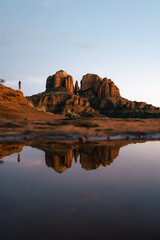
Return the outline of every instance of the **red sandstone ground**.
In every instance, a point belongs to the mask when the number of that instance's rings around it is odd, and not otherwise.
[[[147,133],[160,132],[160,119],[121,119],[116,119],[104,117],[102,118],[87,118],[71,119],[67,118],[65,119],[60,116],[52,114],[41,112],[36,110],[30,106],[28,104],[26,100],[21,91],[14,91],[13,89],[0,85],[0,133],[1,137],[10,134],[20,134],[18,135],[26,134],[30,135],[35,134],[39,135],[56,134],[71,134],[69,133],[86,135],[105,136],[112,135],[116,133],[125,133],[129,132],[134,133]]]
[[[35,110],[34,108],[29,105],[26,99],[21,91],[16,91],[11,88],[4,86],[1,83],[0,86],[0,119],[3,120],[1,119],[14,120],[40,120],[51,120],[57,118],[62,118],[59,116],[48,113],[43,113],[45,112]]]
[[[0,120],[0,136],[3,137],[9,135],[26,135],[30,136],[35,135],[47,136],[51,134],[58,135],[66,135],[66,139],[68,134],[80,134],[88,136],[92,135],[93,136],[109,136],[113,135],[117,133],[141,133],[139,134],[147,133],[151,133],[160,132],[160,119],[112,119],[108,118],[100,119],[94,118],[96,119],[84,119],[57,119],[41,121],[22,121]]]

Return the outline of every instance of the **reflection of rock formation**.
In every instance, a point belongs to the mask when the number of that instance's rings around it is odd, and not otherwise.
[[[131,143],[135,143],[136,141],[127,140],[117,141],[110,141],[103,143],[84,143],[86,144],[80,143],[63,143],[61,142],[57,143],[49,141],[35,141],[33,140],[26,143],[27,146],[31,146],[38,149],[43,150],[45,153],[46,166],[53,168],[56,172],[61,173],[72,167],[72,162],[73,158],[77,164],[78,159],[83,169],[88,170],[93,170],[98,168],[101,166],[106,166],[111,164],[117,158],[119,154],[120,148]],[[20,154],[19,154],[22,150],[24,145],[17,145],[19,144],[14,145],[0,144],[0,159],[6,156],[8,156],[14,153],[18,153],[17,160],[20,163]],[[137,142],[144,142],[142,139]]]
[[[61,173],[65,171],[72,166],[73,151],[71,150],[67,152],[62,153],[64,152],[60,153],[62,154],[50,151],[46,151],[45,154],[46,164],[48,167],[52,167],[57,172]]]
[[[105,146],[91,147],[93,146],[85,147],[84,145],[84,147],[80,153],[80,162],[83,168],[87,170],[91,170],[96,169],[101,166],[105,166],[110,165],[119,154],[120,147],[114,146]]]
[[[0,159],[1,159],[6,156],[8,156],[14,153],[20,153],[22,150],[24,145],[20,145],[16,144],[18,145],[14,144],[15,145],[11,144],[13,145],[4,144],[0,144]]]
[[[31,146],[33,146],[44,151],[45,153],[46,164],[48,167],[52,167],[55,171],[61,173],[65,171],[72,166],[72,163],[73,157],[76,163],[79,158],[80,163],[83,169],[90,170],[96,169],[101,166],[106,166],[111,164],[119,154],[119,151],[121,147],[127,144],[127,142],[122,142],[120,141],[119,143],[109,142],[104,145],[89,144],[89,143],[82,144],[76,143],[72,144],[56,143],[43,143],[37,145],[32,143]]]
[[[73,155],[76,163],[79,155],[80,155],[80,163],[83,169],[90,170],[96,169],[101,166],[106,166],[111,164],[118,155],[119,154],[120,146],[107,146],[109,145],[101,146],[96,146],[88,144],[89,145],[85,144],[86,145],[81,145],[73,147],[72,145],[66,152],[66,149],[63,151],[58,152],[56,147],[54,151],[45,151],[45,155],[46,161],[47,166],[50,167],[54,168],[57,172],[61,173],[65,171],[72,166],[72,163]]]

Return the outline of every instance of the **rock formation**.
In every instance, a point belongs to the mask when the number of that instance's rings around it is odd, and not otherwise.
[[[62,87],[68,91],[72,93],[73,93],[74,88],[73,87],[73,77],[69,75],[65,72],[62,70],[61,70],[57,72],[53,75],[48,77],[47,79],[46,86],[46,90],[49,91],[57,88]]]
[[[130,101],[122,97],[118,88],[111,79],[106,78],[102,78],[97,75],[93,74],[88,74],[84,75],[81,81],[81,87],[79,90],[78,81],[75,82],[75,87],[73,87],[73,78],[65,72],[61,70],[57,72],[52,76],[47,77],[46,92],[32,96],[28,98],[33,104],[36,108],[40,109],[44,108],[46,111],[54,113],[65,114],[69,112],[75,112],[81,114],[81,116],[85,116],[86,113],[91,115],[100,114],[98,113],[111,117],[160,117],[160,108],[158,108],[143,102]]]
[[[75,85],[74,91],[75,89],[75,92],[78,92],[80,90],[79,87],[77,79]]]
[[[90,104],[87,98],[82,98],[76,95],[69,92],[65,92],[61,91],[62,92],[45,92],[40,94],[34,95],[32,95],[34,96],[27,98],[31,100],[38,110],[39,109],[46,109],[44,110],[53,113],[63,114],[64,115],[68,113],[69,112],[75,112],[79,114],[84,113],[95,113],[95,111],[94,109],[90,107]]]
[[[0,85],[0,119],[8,119],[14,120],[19,119],[24,120],[31,119],[29,120],[48,119],[52,119],[56,118],[56,116],[46,113],[35,110],[28,102],[26,98],[24,96],[22,92],[18,90],[18,91],[12,89],[1,84]]]
[[[117,87],[110,79],[106,78],[101,79],[98,75],[92,74],[88,74],[84,75],[81,81],[81,90],[83,91],[87,91],[88,96],[92,96],[94,95],[98,97],[98,98],[113,97],[120,97],[119,89]]]
[[[38,94],[32,96],[27,98],[36,108],[36,109],[45,111],[53,113],[65,115],[70,112],[72,113],[76,113],[82,115],[94,114],[96,111],[92,108],[90,107],[90,103],[88,99],[86,98],[80,97],[74,94],[73,91],[75,90],[76,93],[79,91],[78,81],[76,81],[75,85],[75,89],[73,88],[73,78],[65,72],[61,70],[57,72],[53,76],[49,76],[47,79],[46,86],[46,91],[42,93]]]
[[[98,75],[92,74],[88,74],[84,75],[81,81],[81,95],[84,97],[88,98],[92,108],[96,109],[102,114],[113,117],[160,117],[160,108],[155,107],[150,104],[143,102],[130,101],[120,96],[120,93],[118,87],[109,79],[105,78],[101,79]]]

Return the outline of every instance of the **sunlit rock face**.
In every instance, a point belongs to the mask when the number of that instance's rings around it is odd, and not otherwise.
[[[69,91],[69,92],[73,93],[74,88],[73,85],[73,77],[65,72],[66,71],[61,70],[57,72],[53,75],[48,77],[47,79],[46,86],[46,90],[49,91],[47,90],[52,90],[56,88],[62,87]]]
[[[106,78],[102,78],[95,74],[88,74],[84,75],[81,81],[81,87],[78,86],[78,80],[73,87],[73,77],[67,73],[61,70],[52,75],[47,78],[46,87],[46,91],[42,93],[38,94],[32,96],[27,98],[33,104],[36,109],[67,116],[68,112],[75,113],[81,116],[91,116],[89,117],[97,116],[101,116],[100,114],[110,117],[160,117],[160,109],[144,102],[130,101],[122,97],[121,97],[119,89],[114,83],[111,79]]]
[[[82,98],[70,92],[56,91],[58,92],[46,92],[34,95],[28,98],[29,99],[31,100],[36,108],[40,110],[43,109],[48,112],[55,113],[63,114],[67,114],[69,112],[75,112],[79,114],[83,113],[87,113],[89,112],[94,113],[95,111],[94,109],[90,107],[90,104],[88,99],[86,98]]]
[[[144,102],[130,101],[129,100],[122,97],[121,96],[118,88],[111,79],[105,78],[101,79],[98,75],[92,74],[88,74],[84,75],[81,81],[81,92],[82,96],[88,98],[89,101],[92,108],[99,111],[99,113],[109,116],[114,117],[160,117],[160,108],[158,108]]]
[[[79,85],[77,79],[75,85],[74,91],[75,89],[75,92],[78,92],[80,90]]]
[[[81,81],[81,90],[84,91],[88,90],[89,97],[90,96],[94,95],[100,98],[109,97],[120,97],[119,89],[118,88],[111,79],[105,78],[101,79],[98,75],[92,74],[88,74],[84,75]]]
[[[45,92],[28,97],[28,100],[31,101],[36,109],[53,113],[64,115],[68,114],[69,112],[78,114],[83,115],[91,113],[95,113],[95,110],[90,107],[89,99],[81,97],[76,94],[73,93],[73,92],[77,93],[79,90],[78,82],[76,80],[75,87],[74,89],[73,84],[73,78],[65,72],[61,70],[57,72],[52,76],[47,77],[46,87],[46,91]]]

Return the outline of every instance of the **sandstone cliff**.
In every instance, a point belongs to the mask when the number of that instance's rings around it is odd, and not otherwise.
[[[76,80],[75,86],[75,90],[74,88],[75,92],[77,92],[81,89],[79,89],[78,81]]]
[[[109,79],[105,78],[101,79],[98,75],[92,74],[88,74],[84,75],[81,81],[81,88],[80,95],[84,97],[88,98],[92,108],[99,110],[100,113],[108,116],[115,117],[160,117],[160,108],[158,108],[144,102],[130,101],[129,100],[122,97],[121,96],[118,87]]]
[[[57,72],[53,75],[47,78],[46,87],[46,92],[32,96],[27,98],[32,102],[35,107],[40,109],[43,108],[48,112],[57,113],[65,115],[69,112],[75,112],[81,114],[81,116],[85,115],[86,113],[91,114],[101,114],[112,117],[160,117],[160,108],[155,107],[144,102],[129,101],[128,99],[121,97],[120,92],[118,88],[111,79],[106,78],[102,78],[97,75],[93,74],[88,74],[84,75],[81,81],[81,87],[79,90],[78,81],[75,82],[75,87],[73,87],[73,78],[65,72],[61,70]]]
[[[90,107],[90,103],[88,99],[86,98],[80,97],[76,95],[79,90],[78,81],[76,81],[75,85],[75,89],[73,86],[73,78],[67,73],[62,70],[60,70],[53,75],[48,77],[46,83],[46,91],[42,93],[38,94],[32,96],[27,98],[37,109],[41,109],[48,112],[64,115],[66,115],[71,112],[72,113],[76,113],[81,115],[92,114],[96,112],[93,108]],[[72,93],[75,92],[76,94]]]
[[[46,90],[50,90],[49,91],[57,88],[62,87],[72,93],[73,93],[74,88],[73,87],[73,77],[69,75],[65,72],[62,70],[61,70],[57,72],[53,75],[48,77],[47,79],[46,86]]]
[[[80,114],[91,113],[95,113],[95,111],[94,109],[90,107],[90,104],[87,98],[82,98],[76,95],[69,92],[57,91],[59,92],[46,92],[28,97],[28,100],[32,101],[32,102],[37,109],[42,109],[48,112],[62,114],[64,115],[70,112],[74,112]]]
[[[87,91],[88,96],[92,96],[94,95],[98,97],[98,98],[113,97],[120,97],[119,89],[117,87],[111,80],[112,79],[105,78],[101,79],[98,75],[92,74],[87,74],[85,75],[84,75],[81,81],[81,90],[83,91]]]

